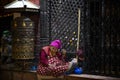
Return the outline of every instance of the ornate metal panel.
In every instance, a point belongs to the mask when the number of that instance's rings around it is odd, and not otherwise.
[[[14,59],[33,59],[34,57],[34,25],[32,21],[28,18],[23,17],[19,17],[14,20],[14,25],[12,29],[13,31],[13,46],[12,44],[13,48],[12,53],[13,51],[12,55]]]

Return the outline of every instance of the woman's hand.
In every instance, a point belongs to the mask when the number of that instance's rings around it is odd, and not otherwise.
[[[71,62],[76,64],[78,62],[77,58],[73,58]]]
[[[66,52],[68,52],[64,49],[61,50],[62,55],[66,55]]]

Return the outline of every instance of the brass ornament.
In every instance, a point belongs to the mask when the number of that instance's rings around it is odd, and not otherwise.
[[[33,26],[32,22],[31,24],[30,22],[30,27]]]
[[[26,27],[26,23],[24,21],[22,25],[24,27]]]
[[[14,27],[17,27],[17,23],[15,21],[14,23]]]

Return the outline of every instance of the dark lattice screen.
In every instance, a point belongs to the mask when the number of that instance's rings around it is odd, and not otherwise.
[[[78,31],[78,8],[83,5],[80,0],[47,0],[43,2],[42,0],[40,1],[47,5],[46,7],[44,4],[44,10],[41,11],[45,13],[44,15],[47,15],[44,18],[46,17],[46,21],[43,22],[47,25],[45,25],[44,26],[44,27],[41,28],[45,28],[45,26],[47,27],[48,28],[41,30],[44,31],[45,29],[46,33],[46,34],[44,32],[41,34],[45,35],[42,37],[46,37],[47,36],[49,38],[49,42],[55,39],[61,39],[63,44],[63,48],[68,49],[66,50],[70,53],[75,53],[76,51],[77,46],[76,46],[78,34],[77,35]],[[46,31],[46,29],[48,30],[50,31]],[[42,16],[42,13],[41,14]]]
[[[119,24],[120,17],[119,15],[120,11],[120,7],[119,5],[120,1],[118,0],[115,1],[111,0],[90,0],[86,2],[86,11],[87,13],[85,21],[86,22],[85,27],[86,32],[85,35],[85,53],[86,57],[85,66],[88,74],[89,73],[96,74],[107,75],[116,76],[120,76],[120,42],[120,26],[119,28],[120,22]]]
[[[82,9],[81,10],[81,19],[80,17],[81,23],[80,42],[80,46],[83,47],[85,56],[85,59],[83,67],[84,67],[85,73],[94,74],[104,75],[115,76],[120,76],[120,53],[119,55],[120,49],[120,30],[119,26],[120,24],[119,22],[120,18],[119,13],[120,15],[120,7],[119,5],[120,1],[118,0],[112,1],[114,0],[42,0],[40,1],[44,1],[44,7],[41,8],[41,18],[44,20],[41,20],[41,41],[43,44],[40,45],[46,44],[49,44],[49,42],[55,39],[61,39],[63,42],[63,46],[66,50],[67,48],[68,53],[74,53],[75,55],[76,49],[77,37],[78,17],[78,8]],[[44,42],[46,39],[46,43],[45,43]],[[42,40],[43,39],[44,39],[43,41]]]
[[[77,39],[78,35],[77,37],[78,21],[78,10],[80,2],[80,0],[49,0],[49,3],[51,7],[47,10],[49,10],[49,14],[51,15],[49,15],[51,19],[50,20],[50,31],[51,29],[50,34],[51,34],[50,36],[51,40],[57,39],[61,39],[63,44],[63,47],[68,51],[72,53],[76,51],[76,47]]]

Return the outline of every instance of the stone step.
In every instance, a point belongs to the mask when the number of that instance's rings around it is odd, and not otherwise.
[[[84,74],[77,75],[75,74],[71,74],[64,77],[65,80],[120,80],[120,78],[111,77],[105,76],[94,75]]]

